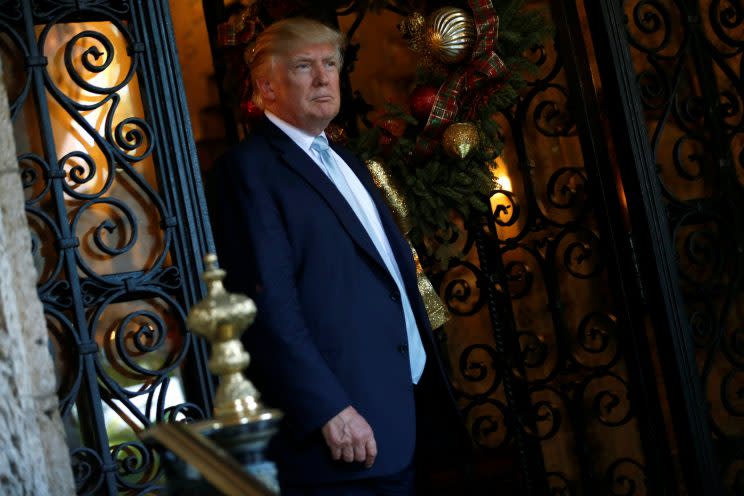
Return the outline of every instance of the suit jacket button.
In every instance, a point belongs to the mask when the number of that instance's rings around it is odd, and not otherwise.
[[[400,302],[400,293],[397,291],[393,291],[390,295],[391,300],[395,302]]]
[[[408,346],[404,344],[400,345],[398,347],[399,354],[400,353],[405,356],[408,357]]]

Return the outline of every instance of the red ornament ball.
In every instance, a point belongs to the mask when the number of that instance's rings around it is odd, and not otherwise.
[[[411,114],[418,120],[423,120],[428,119],[435,102],[437,93],[437,89],[432,86],[422,85],[424,86],[418,86],[414,89],[409,98],[409,102]]]

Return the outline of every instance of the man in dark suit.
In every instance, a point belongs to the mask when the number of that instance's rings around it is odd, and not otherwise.
[[[436,355],[431,328],[418,290],[411,252],[363,164],[345,149],[328,144],[323,131],[340,109],[339,81],[343,35],[316,21],[300,18],[283,20],[269,27],[258,36],[250,65],[255,99],[266,115],[246,140],[221,159],[216,170],[217,200],[215,230],[221,262],[228,272],[227,288],[249,294],[257,302],[257,322],[244,336],[253,361],[250,373],[267,402],[285,411],[285,422],[273,445],[283,495],[304,494],[332,495],[413,494],[413,460],[417,431],[415,395],[435,391],[444,399],[436,408],[454,411],[454,402],[445,384],[443,369]]]

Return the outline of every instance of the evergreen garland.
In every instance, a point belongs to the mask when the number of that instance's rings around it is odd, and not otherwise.
[[[418,120],[402,108],[389,106],[375,126],[363,132],[351,145],[362,159],[381,159],[391,174],[397,178],[401,191],[407,202],[412,226],[410,234],[414,243],[419,244],[423,237],[429,237],[450,227],[450,214],[453,209],[466,219],[489,210],[488,199],[494,188],[494,177],[491,170],[492,164],[503,148],[499,127],[494,118],[496,114],[513,106],[518,98],[518,93],[525,85],[524,73],[537,69],[524,55],[527,51],[541,45],[551,34],[551,27],[542,12],[524,9],[525,0],[492,0],[500,19],[497,52],[509,70],[504,78],[488,82],[472,94],[463,95],[455,122],[470,122],[478,127],[481,144],[464,159],[449,157],[439,146],[430,157],[418,157],[414,155],[415,140],[426,124],[426,119]],[[433,66],[418,70],[416,80],[419,85],[441,86],[452,68]],[[405,133],[396,139],[385,126],[396,119],[406,124]]]

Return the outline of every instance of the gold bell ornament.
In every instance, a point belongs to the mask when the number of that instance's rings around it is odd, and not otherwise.
[[[412,228],[406,198],[401,193],[394,179],[382,162],[374,159],[367,159],[366,164],[377,186],[382,191],[388,205],[391,209],[398,225],[406,237]],[[443,325],[449,320],[450,316],[433,286],[427,277],[421,265],[416,250],[408,241],[413,253],[417,274],[417,282],[432,328],[435,329]]]
[[[449,126],[444,132],[442,136],[442,146],[445,152],[451,157],[456,158],[465,159],[471,151],[479,146],[480,139],[477,127],[471,123],[456,123]]]

